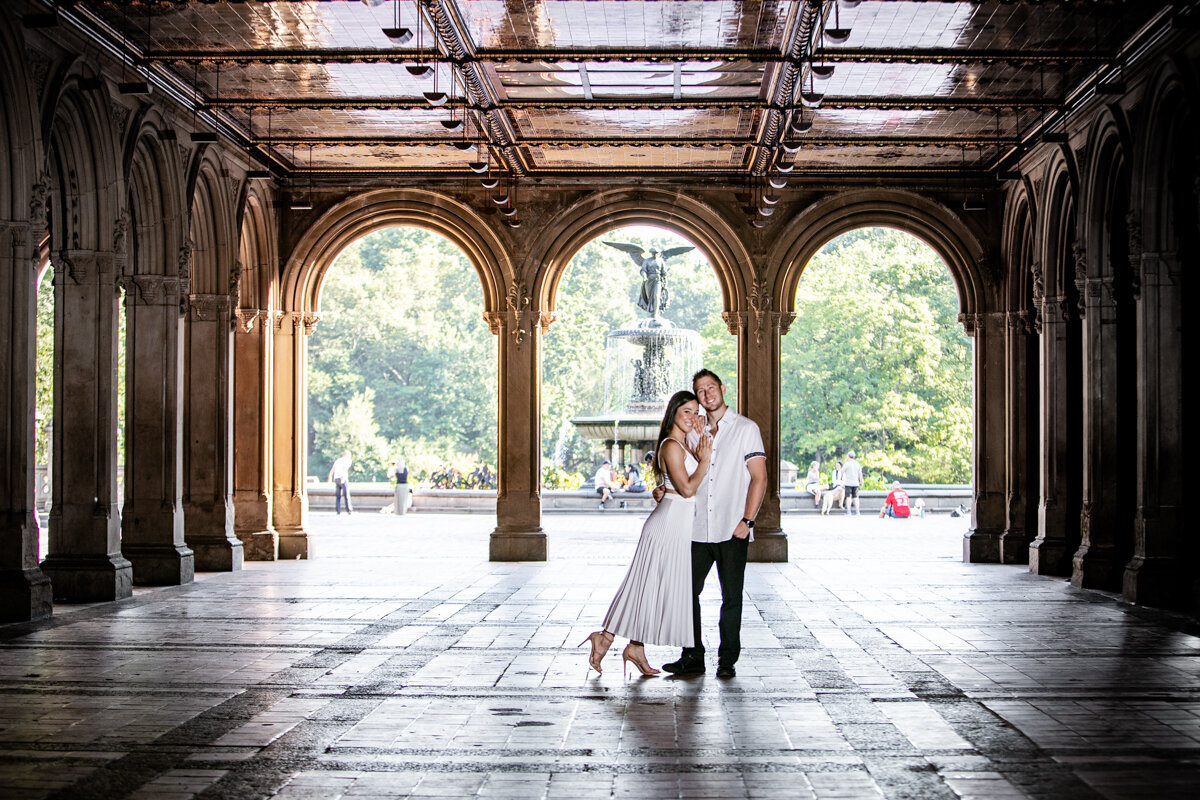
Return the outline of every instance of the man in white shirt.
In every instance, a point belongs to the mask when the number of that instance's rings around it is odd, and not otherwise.
[[[344,451],[342,455],[333,462],[328,478],[335,484],[335,512],[340,515],[342,502],[344,498],[347,513],[352,515],[353,511],[348,490],[349,471],[352,463],[350,451]]]
[[[724,401],[725,388],[717,375],[705,368],[693,377],[693,389],[706,415],[708,433],[713,436],[712,457],[709,468],[696,494],[691,551],[692,563],[694,646],[683,649],[680,659],[663,666],[666,671],[676,674],[695,674],[705,672],[700,613],[700,598],[706,578],[715,563],[722,593],[722,603],[719,622],[718,677],[729,678],[736,676],[735,664],[740,654],[740,637],[744,576],[749,542],[753,540],[754,521],[766,491],[767,479],[764,447],[758,425],[728,408]]]
[[[849,450],[843,469],[845,492],[845,514],[849,516],[853,512],[854,516],[860,514],[860,502],[859,493],[863,478],[862,465],[856,460],[854,450]]]
[[[605,507],[605,503],[613,497],[612,493],[616,488],[612,466],[610,461],[604,460],[595,475],[594,480],[596,491],[600,498],[599,509],[604,511]]]

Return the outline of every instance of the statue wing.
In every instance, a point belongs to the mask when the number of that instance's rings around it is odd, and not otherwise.
[[[634,263],[640,267],[642,263],[642,254],[645,250],[640,246],[633,243],[602,241],[603,244],[623,251],[629,254],[634,261]]]
[[[659,253],[659,257],[664,262],[674,257],[695,249],[695,246],[680,246],[682,247],[669,248]]]

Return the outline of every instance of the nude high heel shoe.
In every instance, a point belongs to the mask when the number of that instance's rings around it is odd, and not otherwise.
[[[596,631],[589,634],[578,646],[582,647],[585,643],[590,643],[591,649],[589,660],[589,668],[596,670],[598,674],[602,674],[601,663],[602,658],[606,654],[614,639],[614,635],[604,631]]]
[[[650,666],[645,656],[644,647],[641,643],[636,643],[630,642],[623,651],[622,656],[627,678],[628,664],[631,663],[640,671],[643,676],[654,676],[660,674],[661,671]]]

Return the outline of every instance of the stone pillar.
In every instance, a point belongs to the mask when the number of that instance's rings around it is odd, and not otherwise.
[[[52,614],[51,582],[38,567],[39,530],[35,505],[34,449],[35,440],[34,419],[36,300],[37,264],[32,260],[33,246],[28,223],[0,221],[0,304],[0,412],[0,451],[6,455],[0,459],[0,623],[44,619]]]
[[[185,543],[182,501],[182,425],[183,379],[182,292],[186,291],[179,276],[137,275],[125,279],[127,332],[126,385],[125,497],[122,518],[122,551],[132,564],[135,584],[176,585],[193,581],[194,555]],[[180,259],[189,258],[190,250],[185,246]]]
[[[1036,365],[1036,340],[1032,335],[1032,315],[1027,311],[1009,312],[1005,346],[1006,393],[1005,416],[1005,460],[1006,494],[1005,525],[1000,537],[1000,562],[1007,564],[1028,564],[1029,546],[1035,534],[1038,478],[1035,459],[1036,447],[1030,447],[1032,436],[1036,433],[1037,409],[1036,372],[1031,371]]]
[[[232,359],[232,301],[229,295],[191,295],[186,328],[187,367],[184,412],[184,483],[183,502],[186,542],[195,554],[196,569],[208,571],[234,571],[242,568],[243,547],[234,530],[233,480]]]
[[[53,260],[55,293],[54,392],[55,429],[48,557],[42,563],[42,571],[52,580],[54,597],[73,602],[111,601],[132,595],[133,567],[121,553],[120,518],[116,501],[116,373],[118,296],[113,254],[77,250],[60,252]]]
[[[1048,297],[1044,298],[1040,344],[1040,493],[1037,536],[1030,546],[1029,568],[1032,573],[1046,575],[1068,575],[1070,570],[1070,559],[1074,549],[1070,544],[1078,525],[1078,509],[1073,497],[1070,472],[1073,468],[1071,426],[1070,416],[1075,406],[1072,390],[1068,321],[1071,315],[1067,297]]]
[[[1000,561],[1000,540],[1004,529],[1006,512],[1006,418],[1004,413],[1006,396],[1006,371],[1005,367],[1007,318],[1003,312],[988,312],[971,316],[959,315],[967,333],[973,337],[973,501],[971,512],[971,525],[964,537],[963,560],[970,563],[995,563]]]
[[[540,524],[540,477],[541,347],[549,316],[527,310],[529,299],[523,284],[519,283],[508,292],[508,313],[487,313],[485,317],[498,342],[498,468],[497,523],[489,541],[489,561],[543,561],[547,559],[547,540]]]
[[[1137,299],[1138,378],[1137,453],[1137,510],[1135,519],[1134,554],[1123,575],[1123,595],[1127,601],[1154,605],[1185,606],[1194,599],[1186,597],[1185,582],[1194,579],[1196,565],[1181,558],[1183,532],[1185,479],[1183,443],[1183,354],[1181,264],[1175,253],[1145,253],[1141,258],[1141,287]]]
[[[306,531],[307,499],[305,492],[306,392],[305,383],[306,334],[312,332],[317,320],[316,314],[284,311],[275,319],[273,335],[274,354],[272,450],[272,521],[278,536],[278,558],[283,559],[307,559],[313,556],[311,538]]]
[[[1126,423],[1119,416],[1118,327],[1118,308],[1114,301],[1112,277],[1086,279],[1083,303],[1083,456],[1082,508],[1080,523],[1081,544],[1074,555],[1071,583],[1077,587],[1119,590],[1128,552],[1120,552],[1118,541],[1120,520],[1118,494],[1128,489],[1123,483],[1128,465],[1121,463],[1118,445],[1118,429]]]
[[[278,538],[272,524],[271,483],[272,382],[273,370],[272,326],[269,311],[238,311],[236,332],[234,337],[233,492],[235,534],[242,543],[245,559],[253,561],[271,561],[277,558]]]
[[[737,380],[739,412],[759,425],[766,455],[767,490],[755,522],[754,541],[748,550],[748,560],[760,562],[786,562],[788,558],[788,543],[781,527],[779,491],[780,431],[780,342],[794,318],[794,313],[770,311],[764,284],[758,284],[751,300],[751,311],[744,313],[725,313],[725,320],[730,330],[737,338],[738,367]]]

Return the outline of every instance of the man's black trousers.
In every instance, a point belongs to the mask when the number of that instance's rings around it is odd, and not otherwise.
[[[722,596],[719,625],[720,642],[718,652],[718,666],[733,666],[740,656],[740,632],[742,611],[744,578],[749,540],[732,538],[724,542],[716,543],[691,542],[693,605],[694,647],[683,649],[683,658],[694,658],[703,659],[705,651],[703,644],[700,611],[700,596],[711,568],[715,563]]]

